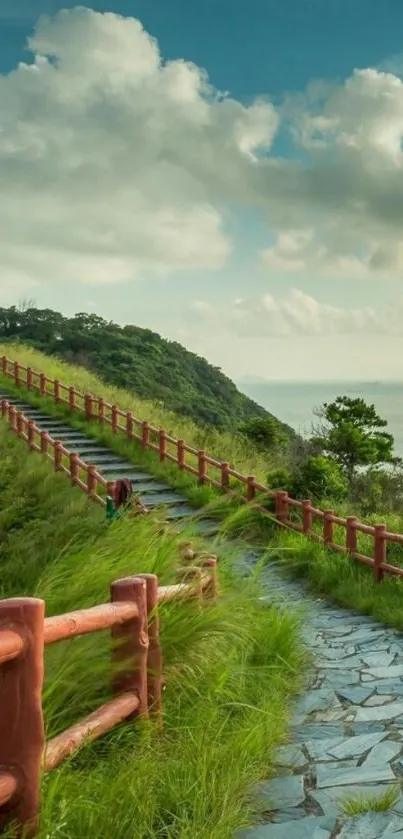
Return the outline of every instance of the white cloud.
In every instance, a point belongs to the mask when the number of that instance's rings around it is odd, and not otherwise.
[[[289,97],[277,111],[268,101],[259,100],[247,107],[214,89],[201,69],[186,61],[163,62],[157,44],[136,19],[78,8],[40,19],[28,45],[35,60],[0,78],[0,175],[2,195],[0,210],[0,243],[2,251],[2,291],[22,290],[37,282],[65,284],[72,280],[94,285],[161,276],[184,269],[218,269],[224,264],[232,247],[227,222],[231,206],[247,206],[261,211],[276,242],[260,254],[261,263],[272,272],[309,272],[324,277],[402,276],[403,269],[403,83],[397,74],[373,69],[357,70],[341,85],[313,84],[301,95]],[[270,151],[278,128],[290,131],[297,148],[295,160],[276,159]]]
[[[280,300],[269,294],[254,298],[237,299],[220,308],[210,305],[203,301],[194,301],[190,315],[193,323],[203,326],[209,324],[216,335],[220,329],[222,334],[244,338],[265,338],[290,336],[371,335],[403,336],[403,297],[396,301],[394,305],[378,312],[369,306],[358,309],[345,309],[320,302],[298,289],[294,289]]]
[[[289,97],[283,108],[283,117],[298,147],[302,148],[307,162],[299,167],[284,161],[278,169],[277,192],[278,204],[272,201],[268,209],[268,214],[277,235],[274,246],[261,252],[261,262],[269,268],[287,272],[308,270],[323,276],[401,276],[403,268],[403,83],[397,75],[373,69],[356,70],[342,85],[313,84],[301,95]],[[273,167],[267,166],[267,185],[273,182]]]
[[[0,240],[2,247],[2,288],[13,288],[15,281],[68,282],[73,279],[90,284],[110,283],[191,268],[218,268],[224,263],[231,246],[224,229],[220,203],[232,193],[222,185],[241,181],[254,162],[256,149],[269,147],[278,122],[272,105],[259,102],[248,108],[214,92],[200,68],[183,61],[163,62],[156,43],[135,19],[78,8],[58,13],[54,18],[41,17],[28,45],[35,57],[32,65],[20,64],[14,72],[0,78],[0,177],[3,191],[0,212]]]

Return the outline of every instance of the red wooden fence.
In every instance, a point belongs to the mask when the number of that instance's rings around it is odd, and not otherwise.
[[[59,441],[55,440],[46,432],[38,428],[33,420],[29,420],[26,416],[6,400],[1,400],[1,412],[2,418],[7,420],[14,431],[27,442],[30,450],[38,452],[53,461],[55,471],[60,471],[68,475],[73,485],[78,487],[88,494],[88,496],[102,506],[106,506],[106,498],[99,494],[100,488],[104,489],[106,494],[114,496],[114,482],[109,482],[99,473],[94,465],[88,464],[75,452],[71,452]]]
[[[24,837],[33,837],[37,834],[40,797],[40,774],[55,768],[85,742],[92,741],[122,722],[153,715],[157,720],[161,718],[162,655],[159,639],[158,605],[178,597],[214,598],[217,592],[216,559],[211,557],[204,562],[206,567],[180,569],[180,574],[197,576],[196,582],[160,587],[154,574],[143,574],[118,580],[111,585],[111,603],[46,618],[44,600],[32,598],[16,598],[0,601],[0,823],[17,822]],[[118,667],[112,669],[112,689],[114,698],[62,733],[47,742],[45,738],[41,696],[44,670],[44,649],[46,645],[107,628],[111,628],[113,660]]]
[[[252,475],[246,476],[233,469],[227,462],[222,462],[212,457],[203,450],[198,450],[171,436],[163,429],[157,429],[144,420],[134,417],[132,413],[109,403],[103,397],[80,393],[74,386],[69,386],[2,356],[2,374],[13,380],[17,387],[24,387],[43,396],[52,398],[56,404],[67,406],[72,413],[83,413],[88,420],[98,420],[100,424],[111,427],[113,431],[139,443],[144,449],[154,451],[162,462],[168,461],[176,464],[179,470],[194,475],[200,484],[209,484],[243,502],[258,502],[262,505],[270,500],[273,505],[273,514],[280,525],[300,532],[330,549],[345,554],[350,558],[372,568],[375,581],[380,582],[386,573],[403,577],[403,569],[388,562],[388,546],[393,544],[403,546],[403,534],[389,532],[385,524],[369,525],[360,522],[355,516],[339,517],[331,510],[321,510],[312,505],[310,500],[298,500],[291,498],[286,491],[274,491],[260,483]],[[372,551],[370,556],[360,552],[357,545],[358,534],[364,534],[372,539]],[[335,539],[335,530],[337,526],[345,530],[344,544],[338,544]],[[313,526],[321,522],[321,534]],[[264,506],[257,506],[264,514],[268,512]],[[101,476],[96,475],[98,483],[105,483]]]

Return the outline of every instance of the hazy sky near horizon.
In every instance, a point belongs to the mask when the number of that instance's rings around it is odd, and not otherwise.
[[[149,327],[201,354],[235,378],[371,380],[403,379],[403,3],[399,0],[93,0],[90,8],[56,0],[0,0],[0,305],[7,306],[25,299],[64,312],[92,311],[115,321]]]

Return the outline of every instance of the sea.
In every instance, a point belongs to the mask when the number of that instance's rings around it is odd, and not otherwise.
[[[278,418],[292,427],[303,436],[309,436],[312,432],[312,426],[318,422],[313,411],[326,402],[333,401],[337,396],[362,397],[367,403],[374,404],[380,417],[388,421],[386,430],[393,435],[395,442],[395,454],[403,457],[403,382],[362,382],[315,382],[311,383],[271,382],[244,382],[237,385],[240,390]]]

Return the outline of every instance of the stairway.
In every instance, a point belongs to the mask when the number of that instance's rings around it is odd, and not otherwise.
[[[82,460],[89,464],[96,466],[98,472],[109,481],[125,478],[131,479],[135,493],[140,497],[143,504],[150,510],[163,506],[166,513],[166,519],[173,522],[188,521],[195,513],[194,508],[190,506],[186,498],[166,484],[145,472],[139,467],[110,450],[98,444],[86,436],[82,431],[74,429],[61,420],[50,417],[20,398],[12,396],[0,390],[0,401],[6,400],[29,419],[34,421],[37,427],[42,431],[46,431],[53,439],[61,442],[71,452],[77,453]],[[215,520],[199,520],[194,523],[197,531],[207,536],[213,536],[217,530],[217,524]]]
[[[340,813],[340,800],[344,797],[361,796],[377,798],[403,781],[403,635],[369,618],[312,598],[301,583],[287,580],[274,565],[268,564],[265,570],[262,599],[276,603],[279,607],[304,608],[302,634],[315,659],[316,669],[310,678],[306,694],[297,702],[292,723],[293,745],[279,748],[276,755],[277,777],[259,785],[258,793],[267,823],[240,832],[234,839],[403,839],[403,797],[384,812],[371,811],[347,818]],[[107,479],[129,478],[143,503],[151,510],[163,505],[169,519],[180,527],[193,519],[194,529],[207,537],[217,534],[217,523],[214,519],[195,517],[195,512],[186,499],[168,485],[59,420],[53,419],[20,398],[12,397],[3,391],[0,396],[21,411],[40,428],[91,464]],[[234,547],[234,557],[241,577],[248,574],[260,552],[238,543]]]

